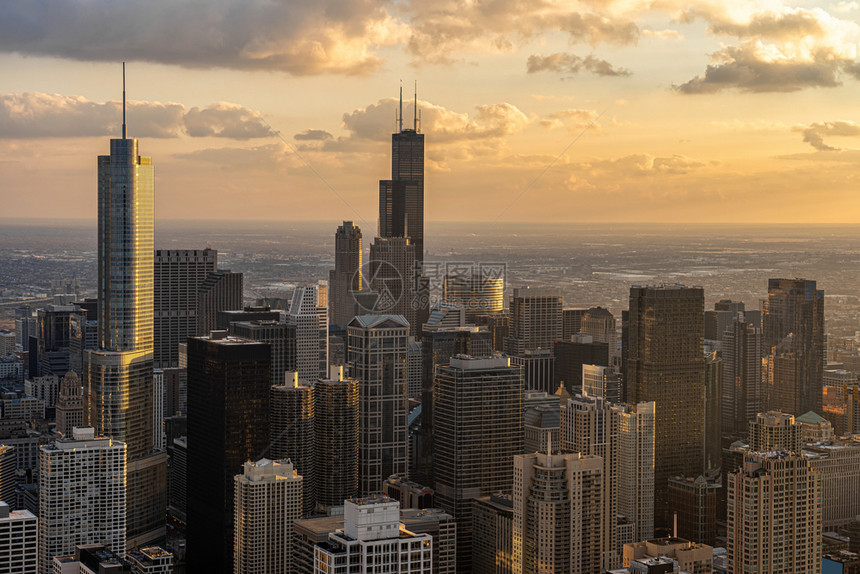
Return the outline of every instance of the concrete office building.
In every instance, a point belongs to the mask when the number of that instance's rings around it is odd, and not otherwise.
[[[329,299],[330,319],[331,323],[345,328],[356,314],[356,301],[354,293],[364,289],[363,280],[362,253],[362,236],[361,229],[351,221],[344,221],[342,225],[338,227],[335,236],[335,265],[329,276]]]
[[[197,314],[198,292],[209,274],[217,270],[217,251],[210,249],[195,249],[165,250],[157,249],[154,258],[154,363],[156,368],[171,368],[179,366],[179,344],[185,342],[188,337],[198,335],[198,318]]]
[[[0,574],[37,574],[38,570],[38,520],[32,513],[26,510],[12,511],[7,503],[3,500],[0,504]]]
[[[54,556],[70,555],[78,544],[103,544],[124,554],[126,545],[126,444],[110,438],[96,436],[93,428],[75,429],[72,438],[59,440],[40,449],[39,502],[39,573],[49,574]]]

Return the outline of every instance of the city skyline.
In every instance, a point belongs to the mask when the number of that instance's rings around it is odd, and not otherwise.
[[[852,96],[860,69],[856,57],[860,29],[857,2],[642,2],[604,4],[547,2],[505,6],[483,3],[457,8],[442,4],[334,3],[330,8],[251,4],[235,19],[231,7],[160,6],[150,18],[73,3],[67,13],[52,15],[38,5],[10,7],[6,20],[11,31],[0,42],[0,65],[8,72],[0,103],[1,201],[15,205],[8,217],[95,217],[91,168],[79,159],[96,155],[103,137],[118,135],[119,61],[129,61],[129,135],[147,139],[147,153],[158,158],[156,214],[165,219],[204,218],[267,219],[280,210],[295,219],[353,220],[371,233],[376,205],[374,187],[389,162],[387,141],[394,130],[400,82],[411,97],[417,79],[422,131],[433,141],[426,160],[426,220],[535,221],[723,221],[812,222],[857,221],[851,175],[858,158]],[[92,44],[89,26],[128,30],[121,43],[104,35]],[[159,43],[175,26],[182,27],[188,42]],[[405,123],[413,118],[411,98],[405,98]],[[809,189],[828,189],[827,195],[809,193]],[[52,161],[42,161],[50,145]]]

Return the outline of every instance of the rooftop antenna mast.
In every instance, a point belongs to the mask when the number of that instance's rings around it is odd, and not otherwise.
[[[402,85],[402,81],[401,79],[400,92],[399,111],[398,128],[398,132],[403,132],[403,104]]]
[[[418,114],[417,101],[417,79],[415,82],[414,96],[413,125],[413,129],[417,134],[418,128],[418,119],[417,112]]]
[[[123,62],[123,111],[122,134],[122,139],[127,139],[126,118],[126,81],[125,66],[125,62]]]

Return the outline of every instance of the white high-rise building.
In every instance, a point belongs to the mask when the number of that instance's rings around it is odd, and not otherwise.
[[[429,574],[433,573],[432,560],[433,538],[430,534],[415,534],[405,529],[400,522],[400,503],[385,496],[378,495],[372,497],[348,500],[344,504],[343,528],[329,534],[327,542],[314,548],[314,574],[365,574],[381,572],[420,574]]]
[[[314,381],[327,375],[328,355],[328,310],[327,305],[328,287],[326,282],[322,281],[315,285],[295,288],[289,312],[287,316],[287,323],[296,325],[296,370],[301,380]]]
[[[256,462],[249,461],[244,464],[243,473],[235,476],[234,535],[234,574],[287,574],[292,572],[293,523],[302,516],[302,488],[303,478],[294,470],[291,462],[262,459]]]
[[[39,503],[39,572],[49,574],[53,557],[74,554],[76,544],[102,544],[120,554],[125,554],[126,534],[126,444],[110,438],[96,437],[93,427],[73,429],[73,438],[60,440],[40,448]]]
[[[25,510],[11,511],[9,505],[5,502],[0,502],[0,574],[37,574],[37,518],[30,512]]]
[[[603,522],[604,463],[600,456],[548,451],[514,456],[512,573],[519,574],[566,572],[589,574],[600,574],[605,535]]]
[[[634,405],[621,405],[613,407],[613,414],[618,418],[617,477],[617,512],[631,521],[634,529],[633,540],[646,540],[654,537],[655,438],[655,416],[656,406],[654,402],[645,402]]]

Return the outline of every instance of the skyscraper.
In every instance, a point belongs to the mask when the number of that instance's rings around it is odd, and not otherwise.
[[[263,458],[256,462],[248,461],[243,464],[243,473],[235,475],[234,521],[235,525],[234,552],[235,574],[288,574],[292,572],[293,523],[302,516],[302,476],[297,473],[289,461],[274,461]]]
[[[199,287],[197,293],[197,336],[204,336],[217,327],[216,320],[219,311],[243,309],[243,298],[244,278],[242,273],[235,273],[229,270],[217,270],[209,273]]]
[[[796,421],[793,415],[776,411],[769,411],[764,413],[758,413],[756,417],[749,425],[749,448],[751,452],[760,452],[781,451],[800,454],[802,447],[802,425]]]
[[[546,450],[542,452],[514,456],[513,511],[513,574],[528,574],[542,572],[573,572],[585,574],[602,574],[601,558],[605,536],[603,519],[604,495],[604,465],[600,456]]]
[[[280,385],[272,386],[270,390],[270,410],[269,414],[271,439],[271,446],[268,456],[276,460],[289,459],[297,471],[303,478],[303,503],[302,516],[308,516],[313,512],[316,503],[315,442],[315,434],[314,430],[315,420],[314,387],[299,381],[296,373],[292,373],[293,377],[288,373],[287,378]]]
[[[422,324],[426,321],[429,310],[429,298],[422,307],[419,290],[423,286],[416,268],[417,249],[410,238],[388,237],[377,237],[370,247],[370,259],[367,265],[368,271],[368,281],[371,289],[379,295],[374,308],[374,312],[380,314],[402,315],[409,323],[411,335],[420,337]]]
[[[76,429],[72,438],[59,440],[40,448],[39,503],[39,573],[50,574],[53,557],[73,554],[77,544],[103,544],[121,554],[125,554],[126,536],[126,445],[110,438],[96,436],[92,428]]]
[[[667,505],[668,478],[675,475],[698,476],[703,469],[704,421],[703,387],[704,383],[703,324],[704,296],[702,287],[666,286],[630,287],[629,331],[629,354],[627,368],[627,403],[654,401],[656,405],[655,480],[655,522],[657,527],[668,528],[670,522]]]
[[[504,305],[504,276],[485,272],[483,268],[475,266],[463,274],[448,272],[444,280],[444,298],[446,302],[462,307],[465,311],[465,319],[467,324],[476,324],[480,315],[502,312]]]
[[[280,385],[284,383],[286,371],[292,371],[293,365],[288,365],[289,359],[288,354],[289,348],[293,342],[289,340],[294,330],[292,326],[276,321],[258,321],[246,321],[234,322],[230,324],[230,334],[236,337],[268,343],[270,347],[271,357],[271,385]]]
[[[553,343],[561,338],[562,332],[562,318],[563,298],[558,289],[547,287],[538,288],[530,287],[521,287],[513,289],[513,294],[510,300],[510,326],[509,335],[505,343],[505,352],[510,355],[521,355],[525,350],[548,349],[553,349]]]
[[[198,299],[198,290],[209,274],[217,270],[217,251],[210,249],[160,250],[155,251],[154,266],[154,336],[155,340],[154,357],[155,368],[170,368],[179,366],[179,344],[186,342],[187,337],[198,335],[197,311]]]
[[[768,279],[768,298],[764,305],[763,324],[763,335],[770,395],[769,408],[797,415],[811,411],[820,412],[822,404],[823,371],[825,348],[824,319],[824,291],[816,289],[816,282],[800,279]]]
[[[417,104],[417,92],[414,104],[413,128],[403,128],[402,87],[401,89],[400,112],[397,132],[392,135],[392,167],[390,180],[379,180],[379,236],[384,238],[397,237],[408,237],[415,246],[415,258],[418,263],[423,262],[424,250],[424,134],[419,132],[419,126]]]
[[[356,301],[352,292],[362,290],[362,230],[351,221],[344,221],[335,234],[335,268],[329,272],[329,298],[330,322],[339,326],[345,328],[355,315]]]
[[[618,434],[619,442],[617,450],[618,460],[617,511],[634,524],[633,540],[645,540],[653,538],[654,532],[655,412],[656,408],[652,401],[635,405],[619,405],[613,407],[613,413],[618,419]]]
[[[318,380],[314,385],[315,418],[314,427],[316,457],[314,462],[317,479],[317,506],[323,509],[343,505],[344,501],[358,494],[359,482],[358,470],[359,452],[359,384],[356,380],[344,377],[342,368],[333,367],[331,376]]]
[[[290,325],[295,325],[296,331],[296,353],[295,368],[300,379],[310,381],[326,376],[328,367],[328,330],[329,324],[327,303],[328,299],[325,281],[314,285],[299,287],[294,291],[287,320]]]
[[[600,342],[607,343],[610,359],[611,361],[620,354],[617,343],[617,336],[616,319],[610,311],[600,306],[588,309],[582,318],[580,332],[586,335],[592,336],[594,342]]]
[[[762,387],[762,334],[761,329],[747,321],[743,314],[729,322],[722,338],[722,432],[735,436],[746,436],[749,423],[755,418],[756,414],[764,410],[764,391]]]
[[[510,493],[512,489],[514,456],[523,452],[522,388],[520,368],[510,366],[508,357],[473,357],[462,355],[450,359],[450,365],[437,367],[434,394],[433,420],[436,502],[457,520],[457,552],[458,572],[471,572],[472,542],[472,499],[500,492]]]
[[[216,574],[232,572],[234,478],[248,459],[255,460],[268,448],[270,441],[268,416],[271,384],[269,346],[264,343],[226,336],[223,331],[213,331],[209,337],[188,338],[188,401],[187,532],[189,570]]]
[[[130,544],[146,543],[165,534],[164,511],[166,507],[166,457],[161,453],[153,453],[153,367],[154,174],[151,159],[140,155],[137,140],[127,138],[123,105],[122,139],[110,139],[110,156],[98,156],[98,306],[98,348],[85,353],[84,382],[85,424],[95,428],[95,434],[123,442],[127,446],[128,524],[127,538]]]
[[[74,371],[70,371],[62,378],[59,394],[56,405],[56,431],[66,437],[71,437],[73,427],[83,427],[84,412],[82,394],[82,389],[79,377]]]
[[[422,344],[422,365],[421,424],[416,442],[416,452],[412,454],[416,465],[410,469],[412,478],[423,484],[430,485],[434,484],[433,427],[433,413],[435,378],[437,368],[449,364],[450,358],[457,355],[490,356],[494,350],[490,332],[486,327],[438,327],[425,329]]]
[[[596,545],[593,550],[596,554],[597,564],[606,569],[612,568],[617,561],[617,516],[619,459],[618,452],[620,444],[619,435],[619,419],[612,410],[612,405],[602,398],[577,395],[561,404],[561,450],[569,452],[574,452],[598,457],[600,462],[602,494],[600,498],[600,521],[598,529],[594,534]]]
[[[11,511],[9,505],[4,502],[0,502],[0,574],[37,574],[38,560],[37,527],[38,519],[29,510]]]
[[[815,574],[821,573],[822,543],[821,476],[802,455],[778,451],[760,453],[749,453],[744,458],[743,468],[727,475],[728,512],[727,516],[728,560],[728,571],[734,574],[754,574],[784,572]]]
[[[406,476],[408,455],[408,418],[406,366],[409,328],[408,322],[401,315],[362,315],[354,318],[348,326],[349,360],[352,377],[359,381],[360,397],[360,438],[359,465],[360,493],[365,496],[382,491],[382,484],[390,475]]]

